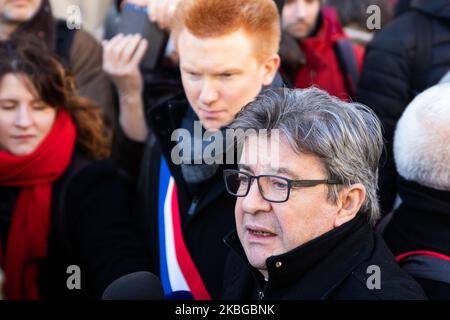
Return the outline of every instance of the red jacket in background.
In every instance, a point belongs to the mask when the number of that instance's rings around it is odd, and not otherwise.
[[[321,9],[322,19],[322,25],[316,35],[300,42],[300,46],[305,54],[306,60],[306,64],[298,72],[295,83],[295,88],[307,88],[314,85],[326,91],[330,94],[338,97],[344,100],[349,100],[350,94],[346,88],[345,82],[333,46],[336,41],[343,38],[347,38],[339,21],[336,11],[333,8],[325,7]],[[361,72],[363,63],[364,53],[364,48],[353,44],[353,46],[359,70]]]

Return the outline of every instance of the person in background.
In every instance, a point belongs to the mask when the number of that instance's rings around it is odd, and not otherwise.
[[[230,127],[252,133],[242,141],[243,149],[237,170],[224,170],[224,176],[228,192],[237,198],[235,210],[236,230],[224,240],[232,250],[226,266],[223,299],[312,300],[377,300],[426,299],[421,287],[398,266],[383,240],[371,227],[379,218],[379,208],[376,195],[378,164],[383,144],[379,119],[364,105],[344,102],[316,88],[302,90],[282,89],[269,91],[261,95],[242,110]],[[374,270],[378,270],[377,281],[373,280]]]
[[[395,10],[394,12],[394,16],[397,17],[408,11],[410,8],[412,0],[394,0],[394,6]]]
[[[144,108],[143,117],[148,115],[150,109],[154,106],[159,105],[173,99],[177,99],[183,92],[183,88],[179,65],[179,57],[175,43],[172,35],[172,28],[171,23],[175,13],[175,9],[181,0],[117,0],[115,5],[106,22],[106,34],[105,40],[109,40],[120,33],[121,21],[124,11],[128,10],[132,10],[147,14],[150,22],[157,25],[160,29],[168,34],[168,43],[167,43],[164,56],[160,58],[155,68],[151,70],[143,66],[145,61],[141,61],[139,68],[142,80],[142,100],[144,104]],[[126,170],[133,176],[139,175],[141,154],[142,148],[135,147],[135,145],[126,142],[128,139],[122,130],[117,130],[115,138],[115,145],[129,146],[126,148],[113,149],[113,157],[120,163],[127,165]],[[135,83],[130,80],[127,92],[136,92]],[[144,24],[140,21],[136,23],[136,33],[139,34],[144,31],[139,29]],[[285,0],[275,0],[278,9],[280,12]],[[124,99],[123,90],[119,90],[119,99]],[[130,158],[138,159],[134,163],[129,161]],[[129,31],[130,27],[128,24],[127,28]],[[119,89],[125,86],[118,86]],[[127,99],[131,99],[129,94]]]
[[[417,96],[407,107],[398,122],[394,137],[394,159],[399,176],[397,183],[401,204],[395,211],[383,234],[385,240],[405,270],[409,272],[420,284],[430,299],[450,299],[450,116],[450,83],[444,83],[432,87]]]
[[[57,20],[53,18],[51,7],[48,0],[27,0],[23,1],[5,0],[0,0],[0,41],[26,35],[33,35],[40,39],[57,55],[68,70],[75,78],[77,87],[80,94],[94,100],[102,109],[107,119],[108,128],[114,128],[116,121],[115,103],[111,83],[102,70],[102,48],[93,37],[83,30],[69,30],[65,21]]]
[[[345,33],[348,35],[353,42],[364,47],[373,39],[374,33],[381,29],[369,29],[368,22],[369,19],[374,11],[366,12],[370,6],[377,6],[380,11],[380,28],[382,28],[390,22],[393,17],[394,11],[394,7],[391,0],[348,0],[344,1],[338,0],[325,0],[326,5],[334,7],[337,11]]]
[[[63,67],[40,40],[26,36],[0,42],[0,267],[4,270],[6,281],[4,287],[5,298],[13,300],[60,299],[97,299],[101,297],[105,289],[117,279],[136,272],[149,271],[151,262],[142,243],[138,239],[131,213],[132,192],[129,181],[107,158],[110,152],[109,134],[104,125],[100,110],[91,100],[78,96],[72,79],[65,72]],[[71,266],[79,267],[79,276],[73,283],[77,291],[68,286]]]
[[[382,214],[388,214],[393,210],[397,196],[396,181],[398,175],[396,171],[393,155],[393,138],[396,124],[408,104],[422,91],[438,83],[450,67],[450,0],[437,0],[433,1],[415,0],[409,4],[409,9],[393,21],[377,34],[368,47],[364,63],[364,67],[358,87],[358,100],[373,109],[382,122],[386,144],[386,148],[381,160],[379,186],[379,192]]]
[[[357,83],[362,64],[364,52],[363,48],[352,44],[344,32],[334,9],[329,7],[322,6],[321,0],[287,0],[284,5],[282,14],[283,36],[284,40],[281,48],[282,70],[295,88],[307,88],[314,85],[326,91],[330,94],[345,100],[355,96]]]

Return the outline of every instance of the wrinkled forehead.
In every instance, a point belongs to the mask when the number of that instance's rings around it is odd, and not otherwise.
[[[282,152],[285,157],[289,152],[291,156],[295,156],[294,152],[286,141],[284,137],[280,135],[279,130],[273,130],[269,133],[265,130],[261,130],[255,133],[253,132],[247,134],[244,139],[241,139],[241,144],[240,146],[241,150],[238,162],[239,166],[244,166],[247,168],[269,169],[273,171],[280,167]]]
[[[324,175],[328,172],[323,162],[317,155],[295,151],[284,135],[277,130],[273,131],[268,134],[253,134],[246,137],[242,144],[240,156],[238,159],[238,167],[251,172],[256,175],[265,174],[274,174],[284,176],[294,180],[308,178],[313,178],[320,175]]]

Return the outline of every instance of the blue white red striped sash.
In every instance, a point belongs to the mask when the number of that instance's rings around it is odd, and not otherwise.
[[[177,292],[184,291],[189,291],[196,300],[211,300],[210,296],[196,267],[185,244],[182,232],[177,192],[174,178],[172,177],[166,161],[162,156],[160,165],[159,186],[158,213],[159,241],[160,263],[160,274],[164,290],[166,296],[170,296]]]

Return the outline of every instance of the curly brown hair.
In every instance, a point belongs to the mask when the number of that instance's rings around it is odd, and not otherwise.
[[[74,79],[67,74],[63,66],[51,52],[43,41],[33,37],[21,36],[0,42],[0,81],[7,74],[25,75],[33,86],[32,90],[36,91],[41,99],[50,106],[66,110],[71,116],[77,128],[77,145],[79,150],[91,159],[101,159],[109,156],[111,147],[111,135],[105,125],[105,118],[101,108],[87,98],[78,95]]]

